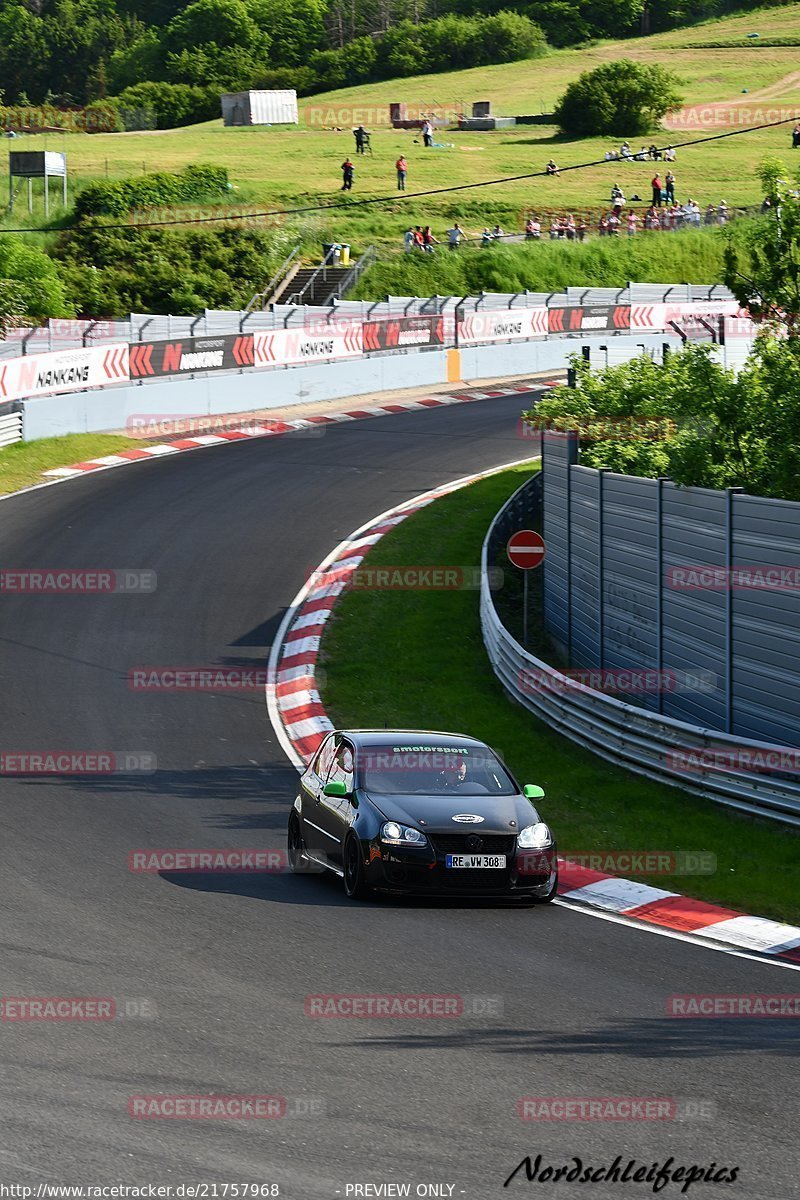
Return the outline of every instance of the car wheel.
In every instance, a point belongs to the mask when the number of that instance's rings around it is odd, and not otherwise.
[[[369,890],[365,880],[364,865],[359,842],[356,836],[351,834],[345,842],[343,854],[343,874],[345,894],[351,899],[360,899],[365,897]]]
[[[287,834],[287,856],[290,869],[293,873],[297,873],[302,869],[302,865],[305,858],[305,846],[298,814],[293,810],[289,818]]]

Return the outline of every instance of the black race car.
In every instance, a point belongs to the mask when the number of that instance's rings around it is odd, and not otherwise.
[[[291,870],[299,872],[327,867],[342,878],[347,896],[360,898],[373,889],[394,892],[509,897],[549,903],[558,888],[556,840],[534,806],[545,794],[538,785],[520,787],[490,747],[472,738],[447,733],[388,730],[342,730],[329,733],[302,776],[288,823],[288,853]]]

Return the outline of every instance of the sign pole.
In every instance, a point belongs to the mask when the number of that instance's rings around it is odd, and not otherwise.
[[[528,586],[529,570],[523,571],[523,645],[527,650],[528,642]]]

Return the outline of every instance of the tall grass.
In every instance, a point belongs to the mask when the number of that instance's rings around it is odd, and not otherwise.
[[[560,291],[569,286],[624,287],[630,281],[711,284],[722,278],[725,237],[720,229],[701,229],[592,240],[582,243],[544,241],[503,246],[493,245],[486,249],[463,247],[456,253],[441,245],[432,257],[415,252],[382,259],[360,280],[352,298],[375,299],[388,295],[466,295],[481,292]]]

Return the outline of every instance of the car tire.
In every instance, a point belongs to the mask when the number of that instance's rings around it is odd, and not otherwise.
[[[345,893],[348,898],[353,900],[366,898],[370,890],[366,884],[363,858],[358,838],[351,833],[345,841],[343,852],[343,880]]]
[[[300,873],[306,857],[305,850],[305,845],[299,818],[297,812],[293,810],[289,818],[287,833],[287,858],[291,873]]]

